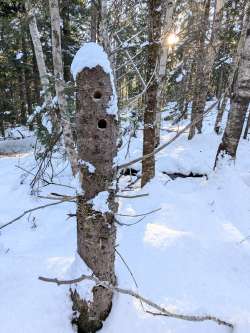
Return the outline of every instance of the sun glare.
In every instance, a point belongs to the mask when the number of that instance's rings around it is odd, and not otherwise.
[[[168,37],[167,38],[167,43],[169,46],[173,46],[177,44],[179,40],[179,37],[174,33],[170,33]]]

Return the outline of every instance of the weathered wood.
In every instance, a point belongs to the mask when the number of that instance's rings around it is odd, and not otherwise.
[[[114,269],[115,253],[116,229],[114,217],[117,207],[115,200],[116,185],[115,178],[115,168],[113,168],[113,161],[117,153],[117,146],[118,130],[117,121],[115,115],[109,114],[107,112],[113,93],[110,77],[99,65],[92,69],[86,68],[77,76],[77,109],[76,120],[78,155],[84,196],[78,200],[77,219],[77,232],[78,252],[81,257],[97,277],[112,284],[116,284],[116,278]],[[93,287],[93,302],[90,304],[76,302],[78,296],[74,293],[73,298],[76,304],[82,304],[78,310],[80,314],[78,320],[78,326],[82,332],[94,332],[102,327],[102,323],[106,318],[111,310],[113,291],[100,287]],[[91,200],[101,193],[104,193],[107,198],[107,210],[102,210],[94,206]]]

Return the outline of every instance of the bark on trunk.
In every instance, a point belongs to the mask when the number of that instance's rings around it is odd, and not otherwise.
[[[227,97],[224,95],[222,98],[221,103],[219,105],[218,111],[215,124],[214,131],[218,134],[220,134],[221,123],[222,121],[226,106],[227,102]]]
[[[64,80],[67,82],[71,81],[71,77],[70,66],[72,61],[71,52],[70,48],[74,42],[72,39],[71,33],[70,16],[70,6],[72,1],[70,0],[63,0],[62,3],[61,12],[61,16],[63,21],[62,36],[62,51],[63,55],[64,71]]]
[[[156,125],[156,146],[158,146],[160,142],[161,115],[161,111],[163,104],[163,93],[165,80],[164,80],[166,73],[166,69],[169,51],[169,48],[167,44],[167,40],[173,21],[173,14],[175,3],[175,1],[167,1],[163,7],[161,15],[163,19],[162,26],[163,26],[161,36],[161,43],[160,50],[159,65],[157,81],[158,80],[157,102]]]
[[[93,42],[97,42],[99,39],[99,34],[100,17],[98,9],[99,2],[95,1],[97,0],[92,0],[91,3],[91,40]]]
[[[244,123],[246,116],[249,103],[250,99],[250,4],[248,4],[246,10],[243,33],[244,32],[242,47],[242,51],[240,52],[239,65],[238,70],[236,74],[233,89],[233,94],[231,106],[231,111],[230,111],[225,131],[220,145],[218,150],[217,157],[221,155],[223,152],[229,155],[233,158],[235,158]]]
[[[25,65],[24,72],[25,90],[26,99],[27,103],[27,107],[28,115],[31,115],[33,111],[32,106],[32,102],[30,85],[29,80],[30,82],[30,72],[27,66]],[[24,64],[28,63],[27,56],[27,51],[26,34],[22,36],[22,47],[24,55],[23,58]]]
[[[25,7],[28,15],[29,23],[29,27],[30,33],[34,47],[34,50],[40,78],[42,88],[46,104],[49,105],[51,101],[51,95],[49,89],[49,83],[47,71],[42,46],[35,16],[34,11],[30,3],[30,0],[25,1]]]
[[[108,18],[108,1],[106,0],[102,0],[100,1],[101,5],[101,10],[100,29],[100,40],[105,50],[110,57],[111,54],[111,50],[109,37],[108,30],[108,26],[107,22]]]
[[[155,148],[156,144],[156,121],[157,99],[157,93],[159,84],[156,78],[155,72],[158,60],[160,48],[160,39],[161,35],[160,31],[161,23],[161,13],[159,9],[161,5],[161,0],[148,0],[148,10],[149,12],[148,17],[149,39],[148,53],[147,70],[147,81],[153,80],[148,88],[146,94],[146,109],[144,113],[143,150],[144,155],[152,153]],[[155,157],[153,156],[142,161],[142,186],[146,185],[155,175]]]
[[[246,125],[243,138],[246,140],[248,136],[250,125],[250,112],[249,112]]]
[[[19,83],[18,85],[19,89],[20,109],[20,122],[22,125],[26,125],[27,117],[26,109],[25,88],[25,87],[24,68],[17,68],[18,72],[18,79]]]
[[[116,183],[115,179],[116,175],[113,165],[113,161],[117,153],[118,124],[115,116],[107,113],[108,105],[113,94],[111,81],[109,75],[103,71],[102,67],[98,66],[92,69],[85,68],[77,77],[77,113],[76,118],[78,154],[81,173],[82,185],[85,195],[78,200],[77,217],[77,238],[78,252],[81,257],[97,277],[103,281],[108,281],[111,285],[116,285],[116,279],[114,267],[115,255],[116,229],[114,215],[117,209],[117,205],[115,201]],[[113,293],[109,290],[99,287],[94,287],[92,291],[93,293],[93,301],[87,304],[85,301],[79,301],[79,296],[76,291],[72,295],[75,309],[80,313],[77,323],[81,332],[95,332],[102,327],[104,321],[111,310]],[[107,200],[107,207],[101,208],[94,204],[98,197],[101,200]]]
[[[219,34],[221,26],[223,15],[223,10],[224,0],[217,0],[216,5],[213,25],[211,39],[208,48],[205,45],[207,31],[209,23],[210,0],[208,0],[206,3],[203,20],[202,19],[201,33],[199,43],[198,52],[199,54],[197,63],[195,91],[192,109],[192,113],[191,120],[192,121],[198,117],[200,119],[196,125],[191,126],[189,135],[189,139],[192,139],[195,134],[195,130],[197,129],[198,133],[202,133],[203,118],[202,116],[205,108],[207,95],[209,87],[210,79],[214,62],[220,47],[220,43]]]

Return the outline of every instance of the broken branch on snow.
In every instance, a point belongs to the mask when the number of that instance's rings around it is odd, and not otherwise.
[[[213,321],[219,325],[223,325],[229,327],[233,329],[234,328],[233,324],[232,324],[214,316],[206,315],[203,316],[193,315],[178,314],[170,312],[168,310],[135,292],[131,290],[127,289],[120,288],[109,284],[100,280],[92,275],[91,276],[83,275],[78,278],[70,280],[61,280],[54,278],[39,277],[39,280],[50,283],[54,283],[58,285],[58,286],[63,285],[67,285],[79,283],[88,280],[92,281],[96,283],[96,285],[101,286],[107,289],[126,295],[128,295],[139,300],[140,301],[159,311],[159,313],[153,313],[146,311],[154,315],[159,315],[183,320],[188,321],[200,322],[209,321]]]

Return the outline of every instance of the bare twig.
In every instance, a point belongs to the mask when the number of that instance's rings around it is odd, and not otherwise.
[[[53,279],[44,277],[39,277],[39,280],[50,283],[54,283],[58,285],[67,285],[79,283],[83,281],[88,280],[95,282],[99,286],[101,286],[107,289],[126,295],[130,296],[137,299],[160,312],[154,315],[160,315],[168,317],[173,318],[189,321],[200,322],[209,321],[213,321],[219,325],[223,325],[228,327],[233,328],[233,324],[220,319],[214,316],[206,315],[203,316],[189,315],[172,313],[165,308],[133,291],[128,289],[125,289],[110,285],[106,282],[101,281],[97,278],[93,276],[82,275],[82,276],[76,279],[68,280],[58,280],[57,278]]]
[[[120,198],[124,198],[129,199],[139,198],[149,196],[149,194],[147,193],[143,194],[141,194],[132,196],[120,195],[119,194],[114,197]]]
[[[25,211],[20,215],[12,220],[0,226],[0,230],[10,225],[24,217],[26,215],[32,212],[49,207],[57,205],[63,203],[67,202],[70,200],[60,200],[60,201],[44,205],[33,208]],[[73,201],[69,201],[71,202],[73,202]]]
[[[134,218],[148,215],[152,214],[160,210],[161,210],[161,208],[157,208],[159,209],[156,209],[146,213],[133,215],[126,214],[122,214],[118,213],[116,214],[117,216],[130,217],[134,217]]]
[[[120,258],[122,262],[123,262],[131,276],[137,289],[138,289],[138,284],[136,280],[132,271],[123,257],[116,248],[115,251]]]
[[[58,201],[62,201],[62,200],[66,202],[67,201],[72,201],[72,202],[76,200],[78,196],[67,196],[67,195],[59,197],[42,196],[41,196],[39,194],[38,198],[42,199],[51,200]]]
[[[142,218],[137,221],[133,223],[123,223],[119,221],[116,219],[115,220],[115,221],[118,225],[123,226],[130,227],[140,223],[141,222],[147,217],[145,216],[142,217]]]

